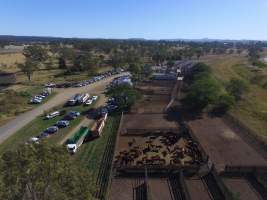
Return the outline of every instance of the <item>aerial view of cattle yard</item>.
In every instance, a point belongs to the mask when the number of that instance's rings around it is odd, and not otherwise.
[[[171,99],[172,89],[180,89],[175,86],[175,80],[160,80],[156,79],[141,83],[137,87],[144,97],[133,106],[130,112],[122,116],[118,133],[113,160],[113,173],[108,195],[108,200],[133,199],[153,199],[157,200],[166,199],[227,199],[231,198],[230,190],[241,194],[242,199],[262,199],[266,194],[261,184],[257,182],[255,176],[267,169],[267,161],[249,145],[220,118],[206,118],[187,121],[181,120],[177,120],[169,114],[173,108],[177,108],[178,102],[174,102],[169,111],[165,109]],[[178,68],[182,70],[183,74],[177,76],[185,76],[185,68],[191,67],[178,62],[175,66],[174,71]]]

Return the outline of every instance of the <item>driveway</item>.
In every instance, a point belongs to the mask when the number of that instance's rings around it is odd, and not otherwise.
[[[70,98],[75,94],[78,93],[86,92],[96,94],[102,94],[105,89],[106,85],[107,85],[111,82],[113,78],[124,75],[128,74],[127,73],[123,73],[123,74],[112,76],[108,78],[84,87],[76,88],[58,89],[58,94],[51,99],[47,102],[30,111],[24,113],[19,115],[14,119],[10,121],[4,125],[0,127],[0,144],[6,139],[23,127],[34,119],[38,116],[42,114],[46,111],[52,109],[52,108],[63,104]]]

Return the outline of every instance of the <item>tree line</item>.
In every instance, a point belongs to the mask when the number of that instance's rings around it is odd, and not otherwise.
[[[212,72],[211,67],[203,63],[196,63],[192,68],[189,75],[186,78],[186,82],[188,85],[187,94],[185,98],[183,99],[183,103],[190,109],[199,112],[206,110],[207,111],[211,111],[219,114],[223,114],[233,107],[236,103],[242,99],[243,94],[247,92],[249,88],[247,83],[240,79],[233,78],[227,83],[225,87],[215,78],[212,76]]]

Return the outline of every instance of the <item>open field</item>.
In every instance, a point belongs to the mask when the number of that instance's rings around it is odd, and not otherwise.
[[[23,63],[25,61],[25,57],[24,56],[22,53],[9,53],[1,54],[0,52],[0,71],[13,72],[19,71],[16,65],[18,63]]]
[[[244,56],[240,55],[223,55],[219,56],[215,56],[205,57],[201,60],[205,62],[211,66],[215,77],[219,80],[225,85],[232,78],[238,78],[243,80],[249,83],[250,87],[249,92],[245,94],[243,99],[230,111],[230,114],[236,118],[242,123],[253,131],[254,131],[258,138],[265,142],[267,145],[267,132],[265,131],[267,128],[267,91],[265,87],[267,78],[267,68],[262,68],[260,69],[251,67],[248,62],[248,58]]]
[[[260,155],[251,147],[246,143],[232,130],[224,123],[222,119],[218,118],[203,118],[205,119],[200,119],[189,122],[189,126],[193,134],[199,141],[204,150],[209,156],[211,160],[214,164],[218,172],[224,171],[225,166],[240,166],[244,167],[253,166],[257,166],[261,167],[263,166],[267,166],[267,161]]]

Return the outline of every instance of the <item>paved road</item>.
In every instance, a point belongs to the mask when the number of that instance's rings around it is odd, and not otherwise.
[[[75,94],[78,93],[87,92],[91,93],[98,94],[102,93],[104,90],[106,85],[115,77],[116,77],[127,74],[128,73],[124,73],[122,74],[113,76],[108,78],[84,87],[76,88],[58,89],[58,94],[47,102],[30,111],[24,113],[19,115],[14,119],[10,121],[6,124],[0,127],[0,144],[6,139],[23,127],[45,111],[49,110],[52,108],[65,103],[65,102]]]

